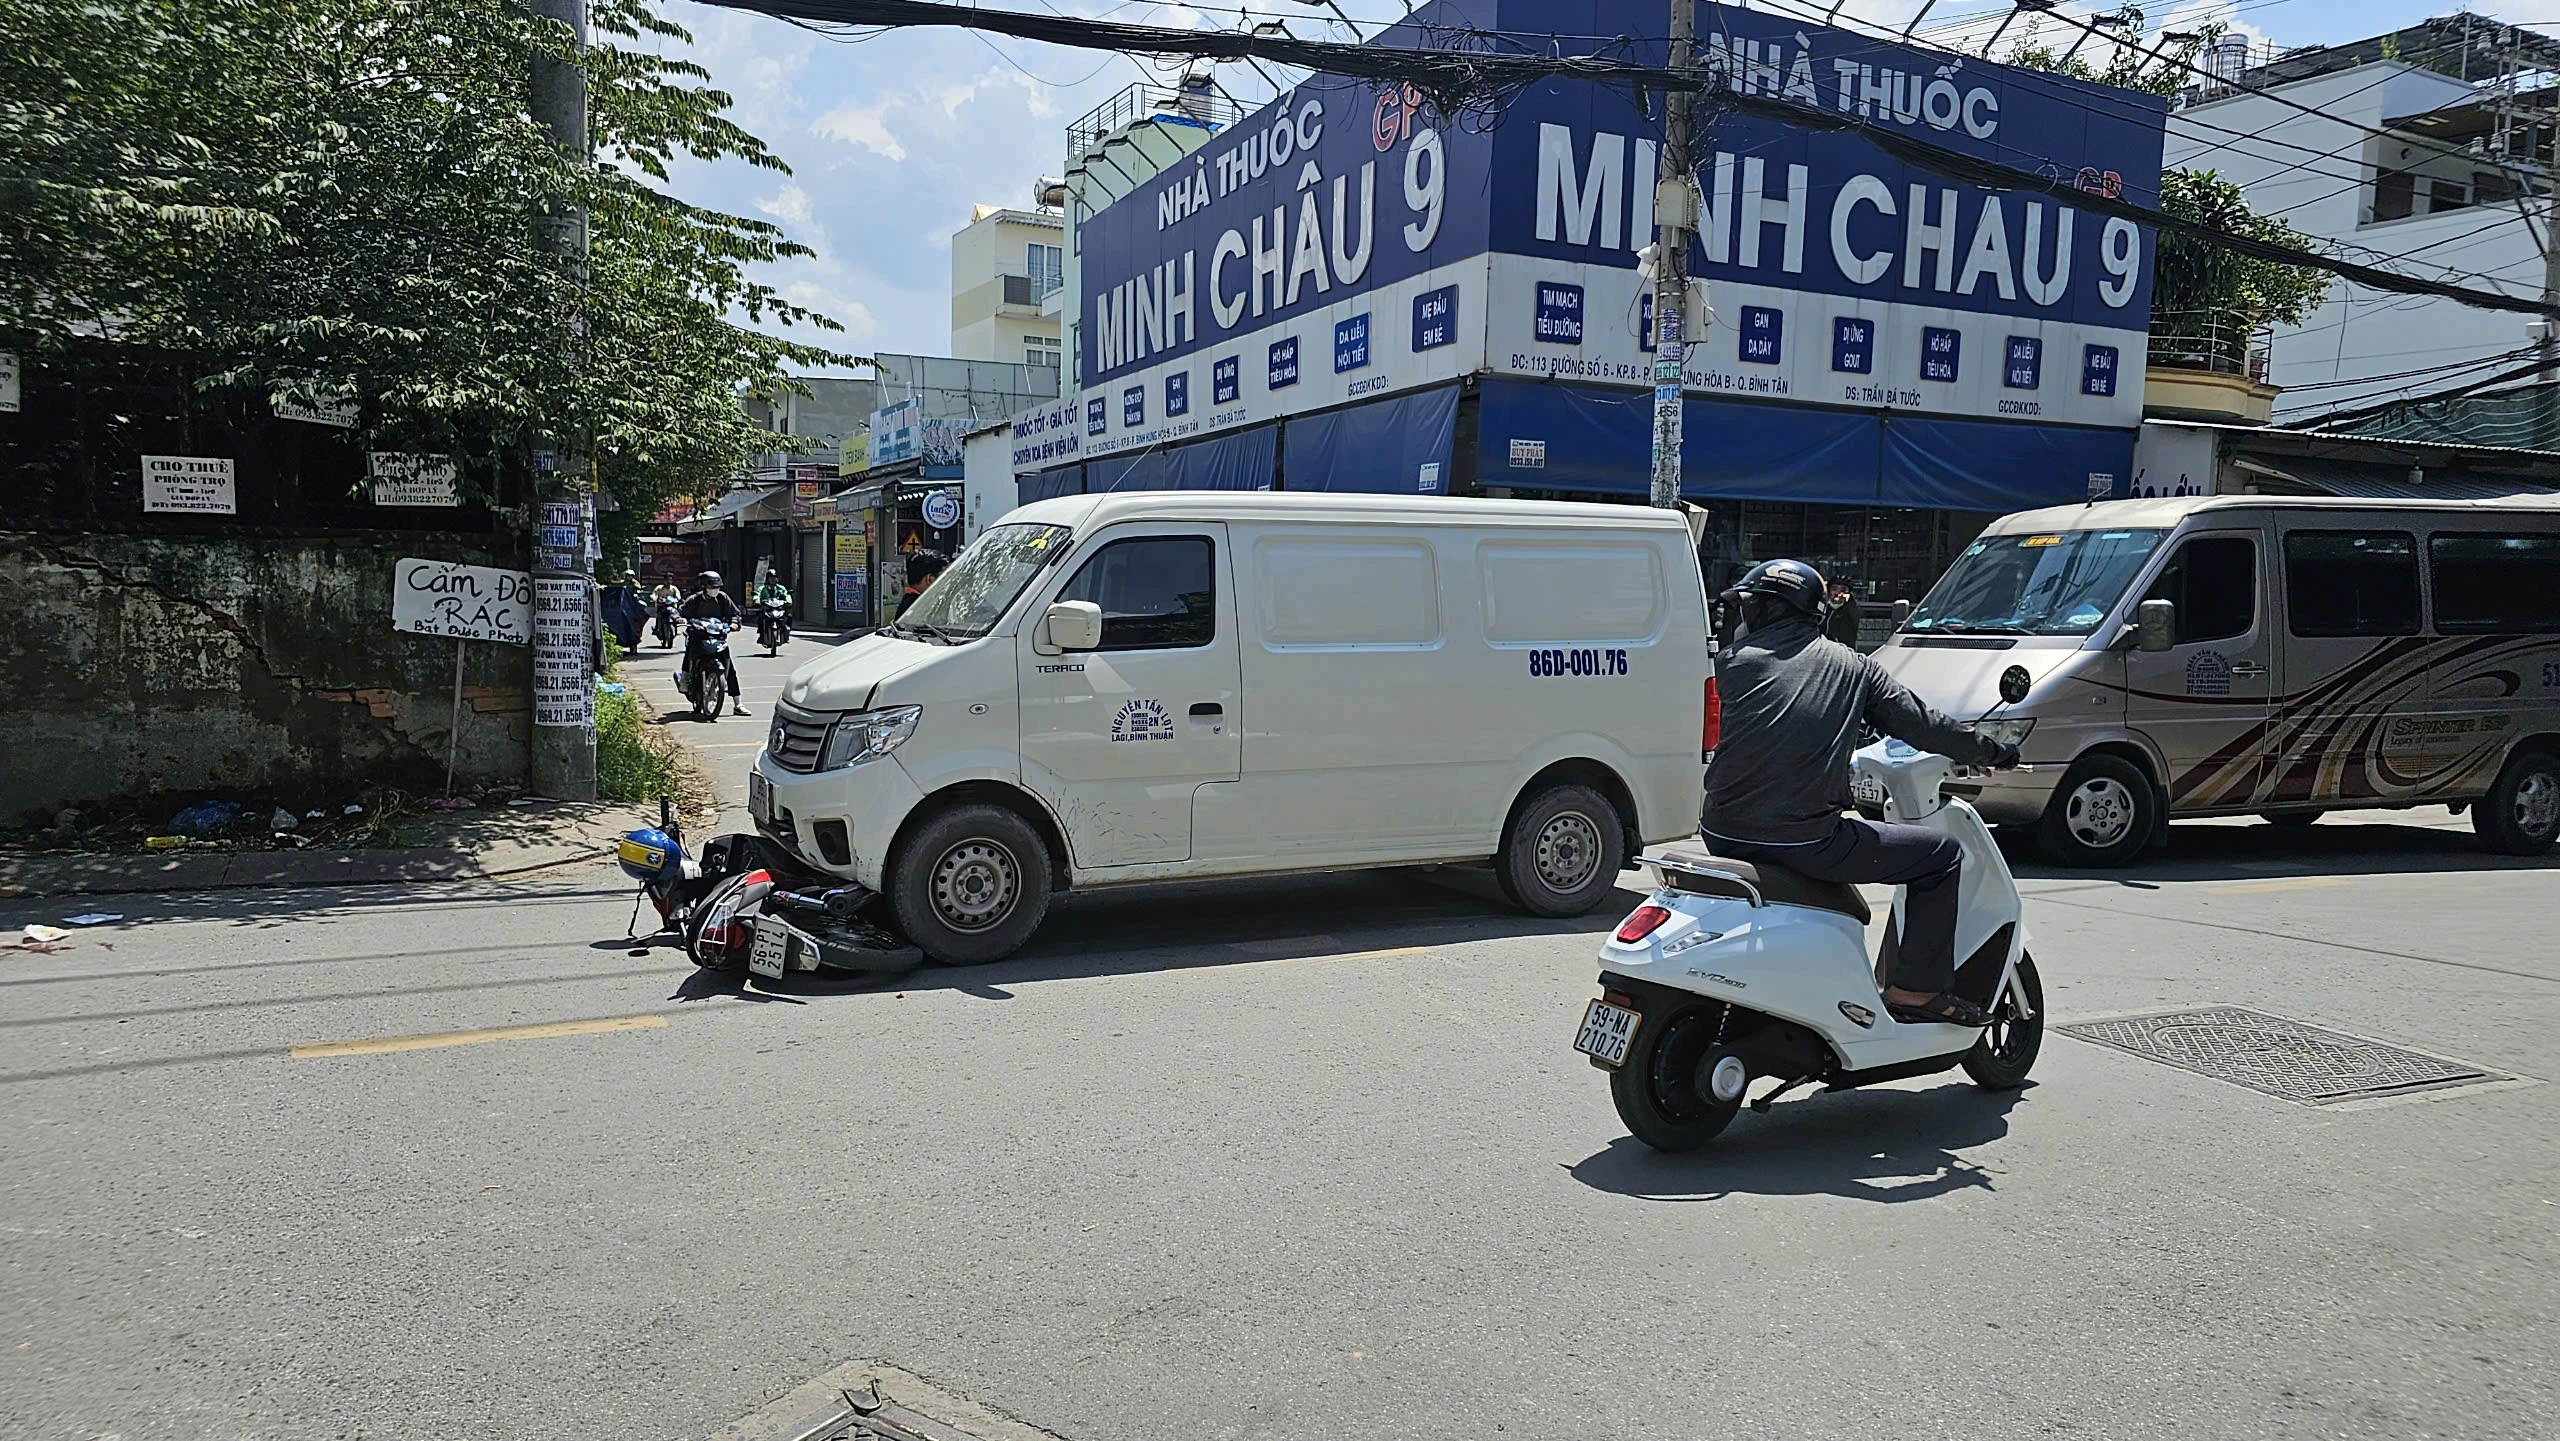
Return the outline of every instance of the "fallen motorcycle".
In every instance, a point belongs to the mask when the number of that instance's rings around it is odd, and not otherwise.
[[[632,830],[617,842],[616,857],[624,872],[641,881],[644,895],[658,908],[664,934],[673,933],[696,966],[778,979],[791,972],[826,970],[872,975],[901,974],[923,964],[922,950],[862,915],[876,898],[860,887],[838,885],[788,860],[760,837],[734,833],[707,841],[698,861],[686,853],[680,824],[667,800],[661,799],[659,825]]]

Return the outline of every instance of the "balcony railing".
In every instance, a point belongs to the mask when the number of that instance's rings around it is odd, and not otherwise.
[[[1242,117],[1241,107],[1223,93],[1205,89],[1188,89],[1141,83],[1129,86],[1068,127],[1066,148],[1071,163],[1107,136],[1139,120],[1163,114],[1220,129]]]

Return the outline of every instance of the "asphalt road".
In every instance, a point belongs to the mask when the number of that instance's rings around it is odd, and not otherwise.
[[[506,886],[134,896],[55,954],[0,953],[0,1433],[39,1437],[697,1437],[848,1358],[881,1358],[1078,1441],[1342,1436],[2550,1438],[2560,1406],[2560,1123],[2547,1085],[2468,1090],[2350,1110],[2306,1108],[2056,1034],[2025,1092],[1995,1096],[1945,1078],[1781,1103],[1693,1157],[1658,1158],[1625,1138],[1598,1074],[1568,1049],[1608,914],[1569,926],[1505,914],[1480,873],[1406,871],[1072,898],[1023,957],[866,990],[806,977],[741,993],[624,939],[631,893],[602,864]],[[2537,1080],[2560,1073],[2560,870],[2483,859],[2463,827],[2351,816],[2297,834],[2249,824],[2182,827],[2166,857],[2108,877],[2030,872],[2028,920],[2057,1020],[2228,1003],[2313,1021]],[[740,775],[759,729],[726,720],[686,736]],[[91,907],[4,901],[6,928]],[[774,667],[749,661],[749,702],[763,719]]]

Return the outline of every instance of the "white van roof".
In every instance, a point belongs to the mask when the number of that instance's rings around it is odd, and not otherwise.
[[[2519,497],[2491,500],[2358,499],[2322,496],[2247,495],[2243,494],[2098,501],[2019,512],[1996,519],[1983,532],[1989,534],[2117,528],[2171,528],[2188,517],[2214,511],[2275,509],[2320,512],[2518,512],[2560,517],[2560,495]]]
[[[1047,523],[1077,529],[1124,520],[1271,520],[1297,523],[1327,521],[1377,524],[1632,527],[1690,530],[1684,513],[1638,505],[1451,497],[1252,491],[1177,490],[1120,492],[1057,497],[1031,502],[1002,516],[999,523]]]

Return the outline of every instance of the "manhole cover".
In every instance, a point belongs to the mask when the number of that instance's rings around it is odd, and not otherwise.
[[[2304,1105],[2319,1106],[2508,1080],[2506,1076],[2464,1063],[2392,1046],[2278,1016],[2230,1006],[2057,1025],[2066,1034]]]
[[[875,1361],[854,1361],[822,1373],[715,1433],[711,1441],[1060,1441],[1053,1435],[899,1368]]]

